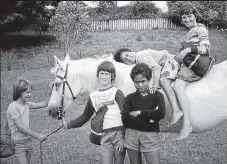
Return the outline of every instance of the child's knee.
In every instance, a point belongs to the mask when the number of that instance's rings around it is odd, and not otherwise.
[[[161,82],[160,83],[161,87],[164,87],[162,88],[167,87],[171,84],[170,83],[168,80],[164,79],[159,81]]]
[[[160,80],[160,84],[162,87],[165,86],[165,80]]]

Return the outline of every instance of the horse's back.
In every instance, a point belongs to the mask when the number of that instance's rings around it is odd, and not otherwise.
[[[192,124],[194,132],[201,132],[210,130],[227,120],[227,61],[214,65],[208,74],[204,78],[200,80],[195,82],[191,82],[186,88],[186,93],[189,99],[190,103],[190,120]],[[172,114],[171,107],[169,102],[164,92],[163,93],[165,96],[167,105],[167,109],[166,116],[162,121],[161,128],[162,131],[175,132],[179,132],[182,126],[182,119],[179,120],[177,124],[172,127],[168,129],[163,125],[169,122]]]

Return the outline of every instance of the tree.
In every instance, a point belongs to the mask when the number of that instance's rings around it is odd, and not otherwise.
[[[134,17],[146,18],[147,17],[153,17],[158,16],[161,12],[162,11],[158,8],[156,6],[153,2],[143,1],[137,1],[133,4],[133,8],[132,10]]]
[[[40,18],[44,19],[44,20],[49,18],[50,14],[49,10],[45,8],[45,5],[39,4],[41,3],[35,0],[23,1],[9,0],[11,1],[7,1],[4,3],[5,4],[0,6],[0,30],[4,35],[4,32],[19,31],[21,30],[30,24],[35,23],[33,22],[39,21]]]
[[[93,1],[93,3],[97,4],[98,7],[101,8],[113,7],[117,7],[117,1]]]
[[[186,3],[191,3],[195,5],[203,17],[204,18],[200,21],[208,26],[219,26],[219,28],[227,27],[227,20],[226,13],[227,5],[227,1],[167,1],[167,4],[169,12],[169,18],[176,24],[181,25],[180,19],[179,16],[179,11],[181,6]]]
[[[86,7],[85,3],[81,1],[67,1],[63,2],[59,2],[55,15],[51,18],[49,31],[54,35],[55,35],[57,40],[64,46],[64,57],[69,51],[73,45],[79,43],[87,31],[88,31],[90,23],[88,12],[85,11]]]
[[[94,4],[97,4],[97,13],[100,14],[100,13],[104,13],[108,12],[108,9],[112,9],[116,7],[117,7],[117,1],[93,1]]]

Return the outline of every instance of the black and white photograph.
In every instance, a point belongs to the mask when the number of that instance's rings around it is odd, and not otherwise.
[[[227,1],[63,1],[55,0],[45,1],[29,0],[25,1],[9,0],[2,0],[0,7],[1,101],[1,151],[0,156],[1,164],[227,164]]]

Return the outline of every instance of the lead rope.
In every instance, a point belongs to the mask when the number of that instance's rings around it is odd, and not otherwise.
[[[42,155],[43,154],[42,147],[42,142],[43,142],[45,141],[40,141],[40,158],[41,164],[43,164],[43,160]],[[61,125],[60,127],[55,130],[46,136],[48,137],[53,134],[59,131],[62,127]]]

